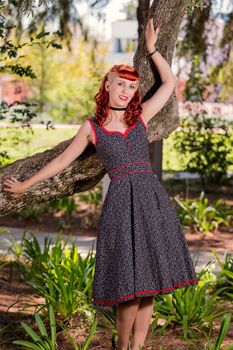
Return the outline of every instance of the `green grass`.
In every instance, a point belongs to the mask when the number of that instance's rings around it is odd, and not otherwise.
[[[11,127],[2,128],[1,133],[1,149],[6,150],[9,155],[11,160],[14,161],[18,159],[21,159],[39,152],[42,152],[48,149],[55,147],[59,143],[74,136],[78,131],[77,127],[72,128],[68,129],[63,129],[59,128],[46,130],[46,128],[37,129],[33,129],[34,134],[31,133],[30,130],[26,129]]]

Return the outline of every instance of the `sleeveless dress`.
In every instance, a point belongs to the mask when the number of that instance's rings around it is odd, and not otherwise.
[[[98,225],[96,247],[96,257],[94,278],[92,290],[92,304],[97,307],[113,306],[125,301],[141,297],[170,293],[178,288],[197,284],[198,282],[190,252],[174,205],[165,190],[152,170],[149,154],[149,143],[147,137],[147,127],[142,118],[138,118],[134,125],[129,126],[124,133],[119,131],[110,131],[97,123],[94,116],[88,118],[95,135],[94,145],[98,156],[102,161],[111,181],[103,203]]]

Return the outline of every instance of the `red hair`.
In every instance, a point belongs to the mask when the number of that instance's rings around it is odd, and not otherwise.
[[[132,81],[139,80],[139,75],[136,69],[132,66],[125,65],[121,64],[122,65],[116,65],[111,68],[108,73],[106,73],[102,81],[100,88],[98,92],[95,96],[94,99],[96,103],[95,118],[100,126],[102,125],[106,119],[108,115],[109,109],[109,95],[105,88],[105,84],[111,77],[112,73],[117,75],[118,77]],[[141,99],[138,90],[137,90],[128,105],[126,110],[124,114],[124,118],[125,122],[128,126],[133,125],[136,121],[141,113],[142,108],[140,104]]]

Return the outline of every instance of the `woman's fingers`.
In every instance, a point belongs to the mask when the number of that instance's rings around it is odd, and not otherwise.
[[[146,27],[148,28],[146,29],[149,29],[153,32],[157,31],[156,32],[158,33],[160,30],[160,26],[159,25],[155,27],[157,28],[155,30],[154,25],[153,18],[151,18],[148,22]]]
[[[17,178],[12,177],[10,178],[8,178],[3,181],[4,184],[12,184],[20,182],[16,179]]]
[[[14,180],[19,181],[14,177],[12,176],[7,178],[6,177],[5,181],[10,180]]]
[[[12,193],[11,194],[11,197],[18,198],[21,196],[24,191],[24,189],[21,183],[17,178],[13,176],[8,176],[10,177],[6,178],[2,181],[3,185],[3,191]]]
[[[9,180],[5,180],[4,183],[7,184],[11,184],[15,183],[15,180],[7,179]]]
[[[11,175],[11,179],[12,179],[17,182],[20,182],[16,179],[18,178],[16,178],[12,176]]]

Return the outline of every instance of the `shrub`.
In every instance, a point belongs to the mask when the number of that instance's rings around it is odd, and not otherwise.
[[[205,193],[202,191],[198,199],[194,199],[184,200],[180,201],[176,196],[174,199],[178,205],[178,211],[180,219],[182,224],[187,226],[194,225],[194,231],[199,231],[203,233],[206,233],[218,228],[220,224],[225,226],[229,226],[233,216],[233,211],[223,206],[221,200],[218,200],[210,206],[209,204],[208,198],[205,197]]]
[[[223,183],[226,178],[228,167],[233,164],[233,159],[231,151],[233,146],[232,127],[232,122],[227,121],[220,117],[214,116],[208,117],[206,111],[200,111],[191,110],[191,117],[182,119],[181,123],[182,131],[176,132],[174,136],[175,142],[174,146],[179,151],[180,156],[188,171],[192,173],[198,173],[201,178],[202,185],[205,186],[209,184],[218,184]]]

